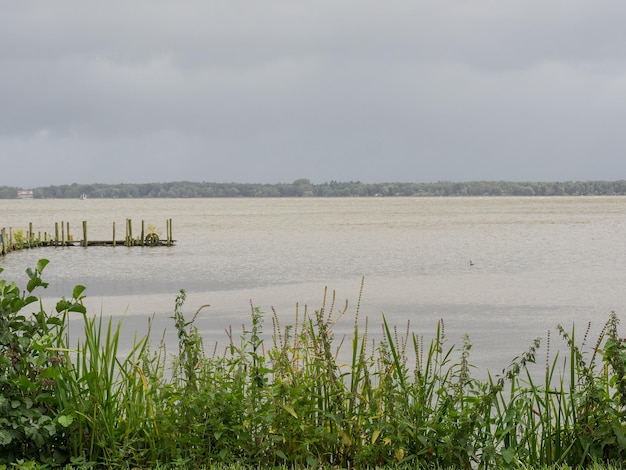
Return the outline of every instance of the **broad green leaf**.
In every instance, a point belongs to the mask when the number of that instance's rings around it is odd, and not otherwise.
[[[510,448],[503,449],[501,454],[504,460],[507,464],[511,464],[513,462],[515,455],[514,450]]]
[[[87,287],[81,285],[77,285],[74,287],[73,294],[73,298],[77,300],[81,298],[81,295]]]
[[[612,424],[612,428],[615,434],[619,446],[622,450],[626,449],[626,437],[623,430],[622,431],[621,427],[615,424]]]
[[[11,308],[13,312],[17,312],[22,309],[24,305],[24,301],[21,299],[19,298],[15,298],[11,303]]]
[[[86,307],[83,305],[79,303],[75,303],[70,307],[68,311],[72,312],[76,312],[84,314],[86,314]]]
[[[58,301],[56,305],[56,311],[60,313],[66,310],[72,305],[69,301],[65,299],[62,299]]]
[[[37,266],[36,268],[39,273],[41,273],[45,267],[46,267],[49,262],[49,260],[45,259],[40,259],[37,264]]]
[[[59,368],[51,367],[47,367],[47,368],[40,372],[39,377],[43,378],[47,378],[54,379],[58,377],[60,373],[58,369]]]
[[[46,319],[46,323],[49,325],[59,326],[63,325],[63,323],[62,319],[55,317],[50,317]]]
[[[29,293],[33,291],[36,287],[40,286],[42,282],[40,278],[39,278],[35,276],[31,277],[27,284],[27,290]]]
[[[70,426],[71,425],[73,421],[73,417],[70,415],[59,415],[57,419],[58,423],[62,426],[66,428]]]
[[[4,429],[0,429],[0,445],[3,446],[7,445],[11,443],[13,439],[10,433]]]
[[[42,427],[47,431],[48,435],[52,436],[56,434],[56,427],[51,423],[47,424]]]

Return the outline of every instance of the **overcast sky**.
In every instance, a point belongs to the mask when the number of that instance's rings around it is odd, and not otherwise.
[[[188,0],[26,1],[0,0],[0,185],[31,187],[77,183],[137,183],[174,181],[247,182],[279,183],[307,177],[316,184],[330,181],[415,182],[490,180],[533,181],[607,180],[626,179],[626,3],[622,0],[377,0]]]

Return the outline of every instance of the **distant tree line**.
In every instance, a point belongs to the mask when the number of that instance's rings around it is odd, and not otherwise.
[[[477,181],[467,182],[404,183],[363,183],[358,181],[342,182],[333,181],[314,185],[309,179],[303,178],[290,183],[265,184],[255,183],[224,183],[180,181],[176,182],[136,184],[78,184],[62,185],[34,188],[23,188],[0,186],[0,198],[7,199],[17,198],[17,189],[32,189],[34,198],[80,198],[83,194],[89,198],[222,198],[245,197],[250,198],[271,197],[431,197],[474,196],[555,196],[626,195],[626,180],[614,181],[538,182]]]

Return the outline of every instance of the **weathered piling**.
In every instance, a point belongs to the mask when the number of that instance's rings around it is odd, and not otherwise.
[[[3,228],[0,231],[0,255],[5,255],[7,252],[8,241],[6,237],[6,230],[7,229]]]
[[[130,219],[126,219],[126,241],[125,245],[129,247],[133,245],[132,234],[132,220]]]
[[[83,221],[82,223],[83,231],[83,244],[82,242],[83,247],[87,247],[88,245],[87,225],[87,221]]]

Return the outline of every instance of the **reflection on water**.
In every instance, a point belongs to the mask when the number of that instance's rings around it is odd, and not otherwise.
[[[55,222],[69,221],[76,239],[83,220],[88,220],[90,238],[111,238],[113,221],[119,229],[129,217],[138,228],[142,219],[165,232],[165,221],[171,217],[176,247],[141,248],[137,247],[48,248],[11,254],[0,261],[5,279],[25,279],[24,270],[43,256],[51,261],[44,276],[51,286],[42,295],[50,301],[70,295],[75,284],[86,284],[90,312],[125,316],[125,331],[144,328],[150,315],[155,314],[157,324],[167,326],[177,292],[183,287],[189,294],[186,308],[191,315],[200,304],[212,304],[197,320],[208,344],[224,339],[223,329],[232,324],[235,329],[249,318],[250,299],[268,313],[274,305],[284,325],[294,320],[296,301],[313,309],[321,307],[325,285],[337,292],[338,300],[356,302],[362,277],[366,278],[361,311],[378,330],[382,314],[403,329],[409,319],[413,330],[428,337],[434,333],[438,319],[443,318],[450,343],[461,344],[463,333],[471,335],[475,363],[499,369],[526,349],[534,337],[543,336],[559,322],[568,327],[575,321],[582,332],[589,320],[598,332],[611,310],[621,313],[626,302],[626,243],[626,197],[578,198],[430,198],[304,199],[40,200],[0,201],[0,226],[26,228],[31,221],[35,231],[53,231]],[[336,325],[338,333],[351,331],[353,318],[347,318]]]

